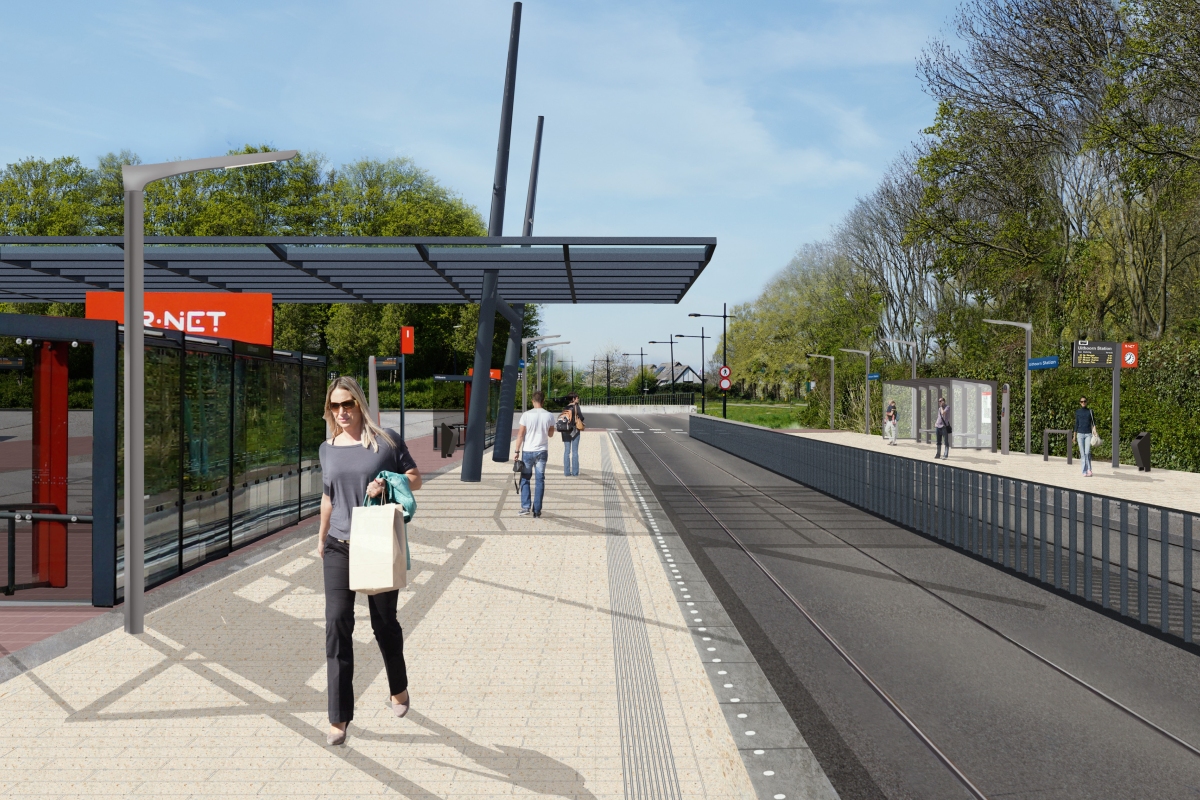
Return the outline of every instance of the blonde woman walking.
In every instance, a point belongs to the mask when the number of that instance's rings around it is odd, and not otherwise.
[[[323,560],[326,607],[326,641],[329,729],[326,740],[331,746],[344,744],[354,709],[353,670],[353,641],[355,592],[349,589],[349,544],[352,510],[363,504],[365,494],[377,498],[383,491],[383,482],[375,477],[383,470],[406,474],[412,491],[421,488],[422,477],[402,438],[393,430],[384,430],[370,417],[363,391],[354,379],[342,376],[331,383],[327,391],[324,416],[332,436],[320,446],[320,459],[323,475],[323,494],[320,512],[318,551]],[[390,695],[384,703],[399,718],[408,712],[410,700],[403,648],[403,633],[397,618],[398,590],[367,596],[372,628],[384,661]]]

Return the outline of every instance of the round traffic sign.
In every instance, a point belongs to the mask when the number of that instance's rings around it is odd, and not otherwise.
[[[732,386],[731,380],[727,377],[722,377],[719,382],[719,386],[720,390],[725,391],[729,391]]]
[[[721,378],[729,378],[731,375],[731,369],[727,366],[721,366],[719,369],[719,374]]]

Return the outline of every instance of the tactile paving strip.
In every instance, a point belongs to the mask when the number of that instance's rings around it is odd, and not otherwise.
[[[669,733],[629,545],[618,491],[607,440],[601,439],[601,458],[612,629],[625,797],[630,800],[681,800],[682,796],[670,743]]]
[[[609,434],[639,507],[654,537],[662,566],[671,582],[698,651],[758,796],[775,800],[835,800],[838,795],[698,567],[633,460],[614,433]]]

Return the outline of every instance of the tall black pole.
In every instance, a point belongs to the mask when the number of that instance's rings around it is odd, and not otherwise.
[[[540,161],[540,152],[543,130],[544,116],[538,115],[533,153],[522,234],[523,238],[532,236],[538,177]]]
[[[607,355],[605,359],[606,363],[606,405],[611,405],[611,359]]]
[[[670,366],[671,374],[671,388],[672,398],[671,402],[674,403],[675,397],[674,399],[676,381],[675,380],[675,360],[673,354],[673,341],[674,335],[669,335],[669,349],[671,362]]]
[[[488,236],[503,236],[503,225],[511,136],[522,3],[514,2],[513,8],[500,126],[492,199],[489,218]]]
[[[723,324],[723,366],[728,367],[727,338],[727,304],[723,304],[723,312],[722,316]],[[727,392],[722,391],[722,416],[727,419]]]
[[[701,413],[705,414],[706,402],[705,396],[706,386],[705,376],[706,372],[705,359],[704,334],[704,329],[702,326],[701,333],[702,363],[701,379],[702,389],[702,404]]]

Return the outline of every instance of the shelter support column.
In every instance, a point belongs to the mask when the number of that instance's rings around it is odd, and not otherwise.
[[[481,482],[482,461],[485,444],[492,344],[496,309],[498,270],[485,270],[483,274],[475,354],[463,460],[460,479],[464,482]]]
[[[510,329],[502,375],[495,442],[493,448],[493,462],[504,462],[509,460],[517,378],[523,333],[524,304],[517,303],[512,305],[521,322],[510,322]]]
[[[68,409],[68,370],[67,366],[68,342],[42,341],[35,351],[34,382],[32,499],[37,512],[67,514]],[[64,522],[34,522],[33,563],[38,580],[56,588],[67,587],[67,528]]]

